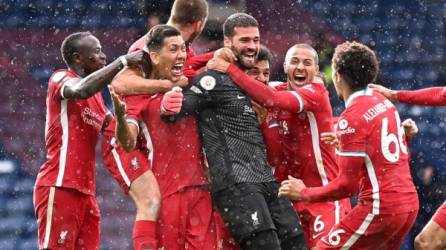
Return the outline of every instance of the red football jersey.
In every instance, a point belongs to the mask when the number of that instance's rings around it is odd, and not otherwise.
[[[41,186],[51,186],[73,188],[83,193],[93,195],[95,192],[95,147],[107,113],[101,94],[99,92],[87,99],[64,99],[63,94],[63,87],[78,81],[79,77],[72,71],[64,69],[55,72],[50,78],[46,101],[47,108],[45,134],[47,154],[47,160],[41,167],[37,176],[36,185]]]
[[[127,121],[138,126],[144,135],[150,153],[149,157],[152,164],[152,169],[160,186],[161,194],[165,197],[186,187],[208,184],[208,180],[205,172],[197,123],[195,116],[187,116],[177,122],[169,123],[162,120],[160,116],[160,105],[163,95],[158,95],[151,96],[147,95],[129,96],[125,96],[125,100],[127,107]]]
[[[333,132],[332,108],[329,101],[328,92],[323,84],[312,83],[304,86],[295,91],[291,91],[302,104],[298,113],[292,112],[289,110],[280,110],[277,115],[277,121],[279,125],[279,131],[283,154],[282,164],[276,168],[276,174],[279,182],[283,181],[289,175],[302,179],[308,187],[313,187],[326,185],[329,181],[336,177],[338,170],[335,157],[335,151],[333,146],[320,142],[320,134],[324,132]],[[286,90],[288,84],[284,83],[275,88],[279,90]]]
[[[370,208],[373,214],[406,212],[418,209],[418,199],[416,190],[413,183],[409,168],[408,150],[404,130],[401,125],[399,113],[392,103],[381,95],[368,89],[353,93],[346,102],[346,109],[341,115],[336,128],[340,143],[339,153],[340,157],[364,157],[363,166],[357,166],[355,173],[361,176],[359,187],[359,204]]]

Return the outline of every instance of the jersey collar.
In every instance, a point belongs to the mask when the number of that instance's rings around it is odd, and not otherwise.
[[[367,95],[369,96],[372,95],[372,90],[370,88],[366,87],[366,88],[355,92],[351,94],[348,98],[345,103],[345,107],[347,108],[349,106],[353,99],[355,99],[357,97]]]

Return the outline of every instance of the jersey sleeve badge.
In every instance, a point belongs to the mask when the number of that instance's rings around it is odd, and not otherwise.
[[[216,79],[212,76],[211,76],[208,75],[201,78],[199,83],[202,88],[209,91],[210,90],[214,89],[214,88],[216,84]]]

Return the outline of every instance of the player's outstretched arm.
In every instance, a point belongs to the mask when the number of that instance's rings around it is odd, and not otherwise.
[[[398,101],[397,91],[393,90],[392,90],[381,85],[375,84],[369,84],[368,87],[373,90],[383,95],[388,99],[391,101]]]
[[[215,70],[223,73],[227,73],[235,83],[251,97],[255,101],[264,107],[268,108],[275,107],[292,112],[301,112],[304,105],[303,100],[300,99],[290,91],[277,91],[250,77],[233,64],[230,64],[224,60],[214,57],[208,64],[208,69]]]
[[[416,90],[401,90],[397,91],[391,90],[380,85],[370,84],[369,85],[370,88],[382,94],[387,98],[392,101],[398,101],[401,103],[420,105],[431,106],[446,106],[446,87],[435,87],[427,88]]]
[[[340,155],[338,163],[339,163],[340,172],[337,177],[326,185],[321,187],[317,187],[303,188],[299,193],[298,200],[308,201],[313,202],[332,201],[337,200],[354,195],[359,188],[359,184],[360,176],[358,173],[358,167],[362,166],[364,162],[363,156],[348,156]]]
[[[101,69],[95,72],[80,80],[80,82],[75,84],[66,85],[63,90],[63,97],[67,99],[73,99],[77,98],[84,99],[88,98],[92,96],[99,91],[112,80],[115,75],[123,68],[127,65],[131,67],[139,67],[144,57],[145,52],[141,51],[137,51],[120,57],[108,65]]]
[[[116,136],[122,147],[125,151],[129,152],[135,147],[138,133],[136,124],[130,124],[126,121],[125,117],[126,113],[126,107],[125,103],[121,101],[117,94],[114,92],[112,86],[109,89],[112,97],[116,118]]]

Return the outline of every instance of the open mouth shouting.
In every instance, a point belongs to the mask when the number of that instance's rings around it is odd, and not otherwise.
[[[307,78],[305,73],[301,72],[296,72],[294,75],[294,81],[298,84],[300,85],[306,83],[306,78]]]
[[[183,75],[184,64],[182,63],[178,63],[174,64],[171,71],[172,71],[172,75],[175,77],[179,77]]]

